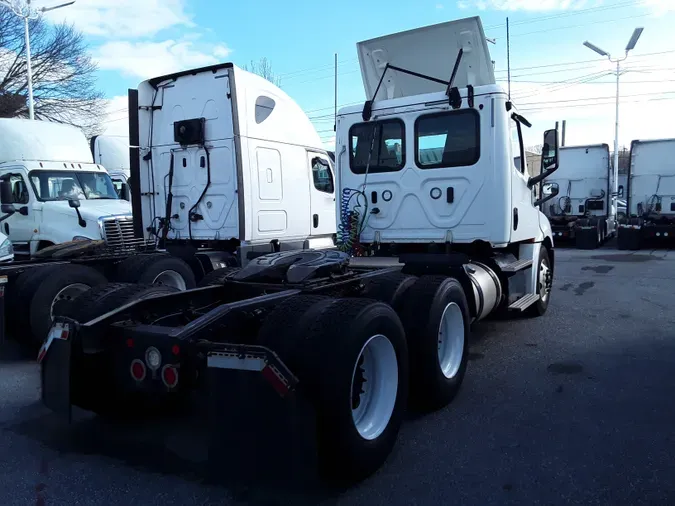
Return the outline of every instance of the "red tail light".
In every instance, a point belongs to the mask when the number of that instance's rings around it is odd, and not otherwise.
[[[178,370],[173,366],[168,364],[163,367],[162,372],[162,379],[165,385],[169,388],[173,388],[177,385],[178,381]]]
[[[144,381],[146,374],[146,368],[143,362],[138,359],[136,359],[131,362],[130,370],[132,378],[137,381]]]

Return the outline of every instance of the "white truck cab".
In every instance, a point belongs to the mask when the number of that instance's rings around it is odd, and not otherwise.
[[[0,225],[1,230],[10,238],[16,255],[26,259],[44,247],[79,239],[106,239],[111,245],[133,237],[131,208],[129,203],[119,198],[105,168],[93,162],[85,137],[78,128],[56,123],[18,119],[0,119],[0,179],[2,183],[2,212],[10,215]]]
[[[634,140],[631,145],[626,194],[627,198],[626,216],[619,220],[618,249],[638,249],[646,242],[672,245],[675,238],[675,139],[655,139],[653,140]]]
[[[543,208],[551,223],[554,236],[559,240],[571,240],[578,248],[587,249],[596,248],[609,238],[615,235],[617,230],[616,211],[617,204],[612,196],[612,171],[610,163],[610,153],[608,144],[561,147],[559,153],[559,167],[554,176],[547,179],[544,188],[544,194],[549,194],[552,187],[556,187],[559,195]]]
[[[110,176],[116,191],[122,199],[129,201],[131,197],[129,187],[128,181],[130,174],[129,146],[127,138],[123,137],[108,135],[96,135],[89,140],[94,162],[105,167]]]
[[[136,223],[138,236],[160,239],[161,244],[213,248],[232,255],[239,266],[258,255],[281,250],[334,247],[333,237],[336,231],[334,182],[332,162],[309,118],[288,95],[266,79],[241,69],[230,63],[153,78],[141,83],[137,90],[130,90],[131,146],[138,146],[138,157],[131,157],[132,201],[135,217],[143,216]]]
[[[509,294],[509,303],[525,295],[519,306],[541,304],[549,293],[540,289],[544,284],[541,251],[545,249],[547,269],[553,266],[553,239],[549,221],[539,208],[544,201],[535,198],[534,189],[557,168],[557,131],[551,130],[545,133],[542,174],[534,177],[515,164],[515,157],[525,158],[522,129],[530,126],[495,80],[493,68],[480,18],[474,17],[425,27],[361,42],[357,47],[367,103],[340,109],[337,120],[336,152],[339,216],[338,245],[355,255],[398,256],[416,254],[462,252],[483,262],[486,257],[499,258],[504,271],[527,271],[524,294]]]

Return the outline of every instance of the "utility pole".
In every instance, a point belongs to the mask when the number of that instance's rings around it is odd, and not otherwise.
[[[28,103],[29,111],[29,119],[34,121],[34,105],[33,98],[32,75],[29,27],[29,20],[36,19],[43,13],[74,4],[75,0],[49,7],[42,7],[38,9],[33,9],[31,5],[31,0],[25,0],[25,4],[22,0],[0,0],[0,6],[6,7],[16,15],[23,19],[25,35],[27,75]]]
[[[636,28],[625,49],[625,57],[613,60],[609,53],[589,42],[584,42],[584,45],[601,56],[607,57],[609,61],[616,64],[616,115],[615,128],[614,151],[614,167],[613,174],[614,178],[613,185],[613,195],[615,199],[618,194],[618,181],[619,159],[619,114],[620,92],[620,63],[627,59],[629,52],[634,49],[644,29],[645,28]]]

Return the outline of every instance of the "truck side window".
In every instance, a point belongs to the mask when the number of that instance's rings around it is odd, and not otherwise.
[[[467,166],[473,165],[480,159],[480,118],[478,112],[472,109],[429,114],[418,117],[415,123],[416,162],[418,168],[427,169]]]
[[[381,121],[373,121],[366,123],[353,124],[349,131],[350,145],[350,170],[356,174],[366,174],[366,167],[369,173],[394,172],[401,170],[405,164],[405,132],[404,123],[398,119],[390,119]]]
[[[12,187],[13,203],[18,204],[29,204],[29,195],[27,186],[24,181],[22,176],[18,175],[11,175],[10,180]]]
[[[510,129],[512,150],[514,159],[514,165],[517,170],[522,173],[529,173],[526,153],[521,153],[520,144],[520,135],[517,122],[512,117],[510,120]]]
[[[314,187],[319,191],[331,194],[334,192],[334,186],[333,179],[328,162],[318,157],[312,158],[312,174]]]

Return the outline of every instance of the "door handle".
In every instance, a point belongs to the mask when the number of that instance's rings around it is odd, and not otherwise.
[[[318,214],[314,214],[313,217],[313,227],[316,228],[318,227],[319,223],[319,216]]]
[[[453,203],[454,201],[454,188],[452,187],[447,187],[446,194],[446,199],[447,203]]]

